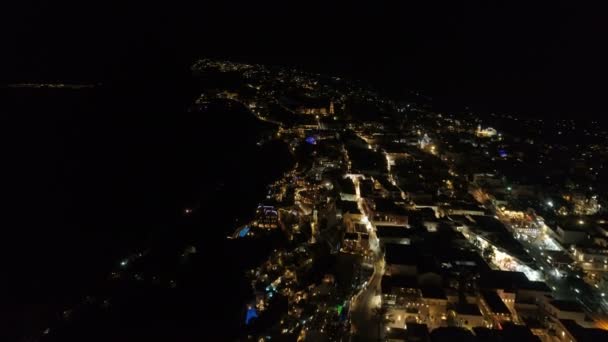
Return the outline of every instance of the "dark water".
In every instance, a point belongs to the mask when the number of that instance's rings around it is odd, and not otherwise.
[[[286,147],[278,142],[260,148],[256,144],[260,135],[268,129],[242,108],[228,109],[219,104],[207,112],[187,111],[202,86],[185,77],[182,83],[173,83],[163,87],[105,86],[81,90],[3,89],[2,128],[4,189],[6,214],[3,218],[3,239],[7,243],[4,273],[10,295],[0,311],[1,321],[12,328],[5,332],[11,339],[23,336],[31,336],[57,317],[58,312],[79,302],[84,295],[96,293],[118,260],[138,248],[163,248],[163,244],[179,246],[190,244],[197,246],[199,253],[198,269],[188,270],[191,283],[200,285],[199,293],[210,298],[207,302],[212,307],[226,306],[226,311],[215,314],[216,326],[231,326],[238,311],[234,311],[244,296],[233,296],[242,286],[242,259],[251,258],[243,249],[235,248],[225,241],[226,233],[234,228],[233,224],[253,214],[256,204],[264,198],[265,186],[289,168],[292,161]],[[121,322],[130,321],[117,314],[135,309],[124,306],[104,322],[108,337],[125,335]],[[154,325],[163,316],[143,318],[140,324]],[[195,208],[192,217],[182,216],[185,207]],[[206,308],[198,315],[187,316],[202,321]],[[154,297],[144,297],[143,302],[154,303]],[[88,322],[82,324],[88,330],[92,329]]]

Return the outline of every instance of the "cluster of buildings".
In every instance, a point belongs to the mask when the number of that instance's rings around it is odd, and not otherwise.
[[[259,207],[253,225],[265,229],[280,228],[290,243],[252,273],[252,285],[256,290],[256,299],[250,304],[260,321],[271,309],[275,297],[284,298],[275,320],[257,337],[270,332],[295,336],[297,341],[339,340],[347,336],[398,341],[473,338],[484,340],[519,338],[527,340],[583,341],[607,338],[605,314],[608,306],[603,294],[608,291],[608,220],[604,220],[602,191],[594,183],[604,172],[596,157],[608,154],[602,144],[572,144],[547,138],[538,127],[542,122],[492,115],[492,129],[471,113],[439,114],[420,106],[387,100],[367,89],[341,81],[285,69],[275,70],[253,66],[225,66],[212,64],[213,69],[242,73],[246,86],[228,99],[242,103],[261,119],[277,125],[275,137],[289,145],[298,163],[292,172],[269,187],[268,206]],[[588,138],[600,139],[606,135],[586,132]],[[350,276],[340,274],[350,268]],[[571,159],[564,167],[564,156]]]

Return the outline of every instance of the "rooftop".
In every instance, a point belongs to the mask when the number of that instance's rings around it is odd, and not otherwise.
[[[407,288],[412,289],[418,287],[417,283],[417,279],[415,277],[405,276],[386,276],[386,275],[382,277],[381,285],[383,293],[391,293],[394,288]]]
[[[578,324],[573,320],[568,320],[564,319],[559,321],[569,333],[574,337],[576,341],[604,341],[608,340],[608,330],[606,330],[595,328],[587,328],[583,327]]]
[[[386,264],[411,265],[417,265],[419,257],[419,253],[416,248],[408,245],[392,244],[385,244],[385,258]]]
[[[438,299],[447,299],[445,292],[442,288],[438,287],[422,287],[421,290],[423,298]]]
[[[460,210],[477,211],[481,212],[485,212],[485,209],[476,204],[462,201],[457,201],[450,203],[450,205],[445,209]]]
[[[488,232],[505,233],[509,233],[505,226],[497,219],[493,217],[489,216],[482,216],[476,215],[472,217],[475,222],[481,230]]]
[[[343,193],[355,195],[356,194],[355,187],[351,179],[349,178],[343,178],[338,180],[338,186],[341,192]]]
[[[542,281],[529,281],[522,286],[518,287],[523,290],[527,290],[545,292],[550,292],[552,291],[546,283]]]
[[[462,315],[477,316],[482,316],[478,306],[479,305],[467,303],[458,303],[454,309],[455,312]]]
[[[441,327],[434,329],[431,333],[431,340],[434,342],[452,342],[456,341],[463,342],[471,342],[476,340],[475,337],[468,329],[456,327]]]
[[[541,341],[538,336],[534,335],[526,325],[517,325],[506,322],[502,324],[502,330],[482,327],[477,327],[473,328],[475,334],[479,341],[498,342],[507,341],[530,342],[539,342]]]
[[[495,291],[482,291],[481,293],[482,297],[488,306],[492,313],[510,314],[510,311]]]
[[[479,287],[486,289],[501,289],[512,290],[519,287],[519,285],[526,283],[529,280],[523,272],[516,272],[496,270],[492,270],[481,274],[479,281]]]
[[[393,200],[379,198],[374,200],[374,211],[377,212],[388,213],[400,215],[407,215],[408,212],[406,210],[403,206],[397,205]]]
[[[491,270],[481,274],[479,281],[479,286],[484,289],[502,289],[508,291],[523,290],[527,290],[547,292],[551,292],[551,290],[546,283],[539,281],[530,281],[523,272],[516,272],[496,270]]]
[[[569,300],[553,300],[549,303],[561,311],[571,312],[575,312],[584,313],[584,311],[581,305],[575,301]]]
[[[376,234],[379,239],[386,238],[405,238],[409,237],[413,235],[413,231],[409,229],[403,227],[387,226],[376,226]]]
[[[418,262],[417,263],[418,271],[420,274],[432,272],[435,273],[439,273],[440,269],[436,259],[434,255],[427,254],[420,256],[417,258]]]
[[[361,214],[361,213],[356,202],[350,201],[343,201],[340,200],[336,201],[336,208],[341,209],[342,213]]]
[[[502,324],[503,329],[500,331],[504,341],[532,342],[541,342],[540,338],[532,333],[528,327],[524,325],[518,325],[511,323],[506,323],[506,322]]]
[[[424,324],[408,323],[407,325],[407,329],[393,328],[386,334],[386,338],[390,340],[418,341],[428,341],[430,338],[428,327]]]
[[[394,185],[385,177],[379,177],[375,178],[382,186],[385,190],[392,192],[398,192],[400,191],[399,188]]]
[[[567,216],[565,217],[559,217],[557,220],[557,226],[565,231],[577,231],[586,232],[591,230],[595,225],[593,221],[588,219],[584,217]]]

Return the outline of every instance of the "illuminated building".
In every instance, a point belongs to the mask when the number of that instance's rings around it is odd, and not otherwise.
[[[600,328],[585,327],[575,320],[565,319],[556,319],[554,324],[557,338],[560,341],[604,341],[608,340],[608,330],[598,329]]]
[[[360,233],[345,233],[344,237],[340,251],[345,253],[360,254],[364,254],[369,247],[369,238],[368,234]]]
[[[458,215],[463,215],[480,216],[485,215],[485,209],[475,204],[463,203],[453,203],[448,206],[443,206],[438,209],[441,217],[447,216]]]
[[[431,341],[429,330],[426,324],[408,323],[406,324],[402,324],[401,326],[406,328],[392,328],[386,332],[386,341],[391,342],[418,341],[424,342]]]
[[[557,240],[563,245],[578,244],[587,241],[588,237],[588,233],[583,227],[579,227],[574,225],[566,225],[562,224],[557,226],[556,235]]]
[[[497,292],[490,290],[480,291],[480,306],[485,316],[492,318],[492,319],[497,326],[499,326],[501,321],[512,321],[512,316],[511,312],[504,302],[500,297]]]
[[[404,226],[392,226],[376,225],[376,235],[380,242],[380,245],[383,246],[389,243],[398,244],[409,245],[411,241],[411,237],[413,234],[413,232]]]
[[[403,206],[395,204],[392,200],[379,198],[381,199],[374,199],[371,210],[372,211],[371,220],[373,224],[380,225],[385,225],[406,226],[408,222],[408,212]]]
[[[404,195],[402,191],[386,177],[375,177],[374,180],[374,189],[382,196],[380,197],[395,199],[393,200],[398,200],[403,199]]]
[[[588,271],[608,271],[608,248],[574,246],[571,250],[574,258],[578,263],[583,270]]]
[[[340,191],[340,196],[341,200],[346,201],[357,201],[357,194],[355,186],[353,182],[350,178],[343,178],[338,181],[338,187]]]
[[[407,245],[385,244],[385,274],[390,275],[402,275],[415,276],[418,272],[418,264],[419,254],[416,248]]]
[[[584,310],[581,305],[574,301],[566,300],[550,300],[548,299],[542,307],[545,313],[550,316],[557,319],[566,319],[575,321],[580,324],[585,324],[585,320],[586,314]]]
[[[571,196],[572,202],[574,206],[574,215],[593,215],[599,212],[601,207],[597,199],[597,196],[592,196],[589,198],[583,195],[579,194],[575,194]]]
[[[476,132],[476,135],[479,137],[493,137],[497,135],[497,130],[491,127],[490,127],[482,129],[481,126],[482,125],[478,125]]]
[[[470,329],[474,327],[485,326],[485,319],[480,310],[478,305],[471,303],[463,302],[455,305],[455,307],[451,310],[449,310],[449,314],[453,316],[454,320],[462,327]]]
[[[253,225],[258,228],[271,229],[277,228],[278,224],[278,213],[276,209],[272,206],[265,206],[261,205],[257,208],[254,222],[253,220]]]
[[[421,139],[418,142],[421,149],[424,149],[432,143],[431,140],[427,134],[425,133]]]

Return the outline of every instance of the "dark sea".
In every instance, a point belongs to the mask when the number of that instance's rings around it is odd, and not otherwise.
[[[107,335],[96,335],[99,340],[145,336],[159,332],[145,327],[168,321],[160,314],[134,320],[121,315],[178,310],[193,322],[169,324],[161,330],[166,332],[200,327],[197,333],[182,332],[187,336],[197,336],[207,327],[238,328],[241,307],[249,295],[242,276],[244,269],[263,257],[268,247],[235,246],[225,239],[236,226],[252,216],[258,203],[264,201],[267,185],[289,169],[293,162],[286,146],[279,142],[272,142],[260,147],[255,143],[270,130],[243,108],[218,104],[203,112],[190,107],[206,85],[190,77],[186,64],[177,76],[166,78],[143,78],[132,82],[94,83],[91,89],[57,89],[3,88],[2,92],[3,196],[7,201],[2,221],[5,258],[2,277],[9,295],[0,308],[0,319],[8,341],[39,335],[49,324],[61,324],[61,312],[79,304],[85,296],[107,294],[105,284],[109,273],[125,256],[140,250],[160,251],[151,268],[172,268],[162,257],[190,244],[198,248],[196,269],[188,269],[184,281],[201,287],[195,290],[209,307],[199,308],[200,298],[166,298],[174,307],[169,309],[161,303],[155,304],[156,292],[131,300],[116,300],[112,313],[101,319],[90,315],[69,327],[66,340],[95,339],[85,334],[104,329]],[[146,292],[130,288],[121,292],[123,296]],[[184,215],[185,208],[193,208],[193,215]],[[192,296],[193,288],[187,288],[183,293]],[[196,308],[187,307],[189,302],[198,304]],[[211,309],[213,321],[206,320]]]

